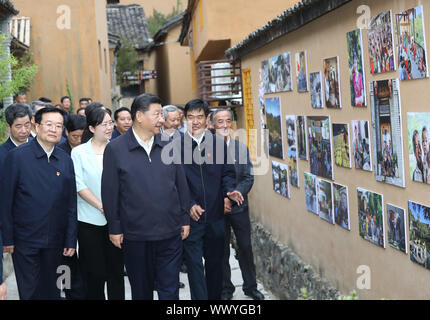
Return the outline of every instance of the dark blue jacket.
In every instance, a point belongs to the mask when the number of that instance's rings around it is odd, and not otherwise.
[[[111,141],[115,139],[120,136],[121,136],[121,135],[116,126],[115,125],[113,132],[112,131]]]
[[[67,138],[65,141],[59,143],[57,146],[64,151],[70,156],[71,154],[72,149],[69,143]]]
[[[224,217],[224,199],[228,192],[234,191],[236,187],[236,180],[235,169],[232,160],[228,160],[227,146],[223,139],[214,135],[207,130],[200,145],[200,152],[197,142],[191,137],[189,133],[185,133],[181,138],[181,159],[187,178],[191,199],[190,207],[196,204],[205,210],[198,222],[201,223],[215,221]]]
[[[16,148],[15,144],[11,141],[10,136],[7,141],[0,146],[0,173],[1,171],[2,165],[3,165],[7,155],[9,151],[15,148]]]
[[[0,256],[0,286],[3,282],[3,269],[2,254]],[[0,249],[2,253],[3,248],[2,234],[1,230],[2,228],[1,223],[1,219],[0,222]]]
[[[102,182],[102,196],[103,208],[107,219],[110,234],[123,234],[125,239],[133,241],[153,241],[164,240],[180,234],[182,226],[189,225],[189,193],[185,174],[181,165],[175,164],[163,164],[162,159],[162,149],[168,142],[162,140],[160,135],[155,136],[149,159],[146,152],[136,139],[131,129],[108,144],[104,152]]]
[[[235,214],[243,212],[248,208],[248,197],[247,195],[250,191],[252,187],[254,182],[254,178],[252,170],[253,168],[252,163],[250,159],[249,152],[247,146],[236,140],[231,138],[228,148],[229,155],[233,159],[236,173],[236,189],[242,193],[244,200],[243,204],[240,206],[233,202],[232,211],[228,214]]]
[[[3,246],[20,245],[35,248],[76,248],[77,232],[77,195],[73,163],[70,157],[63,151],[55,146],[49,162],[45,152],[35,138],[28,143],[10,151],[7,155],[0,178],[0,217],[2,221]]]

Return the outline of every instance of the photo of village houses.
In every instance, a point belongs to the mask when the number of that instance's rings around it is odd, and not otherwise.
[[[430,207],[425,206],[411,201],[409,201],[408,209],[409,215],[409,228],[410,260],[430,270],[430,255],[429,251],[430,245]]]

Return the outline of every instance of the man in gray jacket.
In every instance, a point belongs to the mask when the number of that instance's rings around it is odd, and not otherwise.
[[[231,138],[231,132],[233,117],[231,110],[227,109],[218,109],[212,113],[212,121],[217,135],[223,137],[227,144],[229,153],[234,161],[236,176],[236,189],[241,192],[244,198],[244,203],[240,206],[235,204],[227,198],[224,199],[225,209],[224,207],[226,229],[225,246],[223,265],[223,290],[221,298],[224,300],[232,300],[235,287],[231,281],[231,271],[229,263],[231,227],[232,227],[237,241],[238,249],[238,258],[243,280],[243,290],[245,294],[255,300],[263,300],[264,296],[261,292],[257,290],[256,275],[250,235],[251,230],[247,195],[253,186],[254,180],[252,169],[252,165],[247,146],[234,139]]]

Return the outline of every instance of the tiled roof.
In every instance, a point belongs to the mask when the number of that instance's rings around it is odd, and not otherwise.
[[[107,10],[108,32],[118,35],[122,38],[129,40],[133,43],[136,49],[146,49],[154,42],[150,34],[148,25],[144,10],[140,5],[133,4],[131,5],[120,5],[112,4],[107,6]]]
[[[0,0],[0,10],[3,9],[7,10],[12,15],[16,15],[20,12],[14,7],[14,4],[9,0]]]
[[[154,41],[156,42],[160,40],[167,35],[168,31],[172,28],[182,23],[183,20],[185,15],[186,15],[187,11],[185,11],[171,18],[164,23],[156,33],[154,36]]]
[[[228,58],[237,59],[257,49],[262,47],[276,39],[284,35],[300,28],[306,24],[353,0],[303,0],[287,10],[286,10],[271,21],[249,35],[241,42],[227,50],[225,54]]]

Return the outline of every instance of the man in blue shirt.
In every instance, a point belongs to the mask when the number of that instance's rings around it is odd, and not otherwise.
[[[5,111],[5,116],[7,124],[9,131],[9,137],[7,141],[0,146],[0,173],[4,161],[8,152],[13,149],[27,142],[29,138],[30,134],[31,126],[31,114],[30,110],[28,106],[23,104],[11,104]]]
[[[118,137],[123,134],[130,129],[133,123],[132,122],[132,118],[131,113],[129,109],[125,107],[122,107],[115,111],[114,114],[115,127],[113,132],[112,135],[111,140],[112,140]]]
[[[72,257],[75,253],[77,238],[77,214],[76,210],[77,198],[74,170],[71,158],[63,151],[56,146],[60,139],[64,121],[64,112],[58,108],[48,107],[38,111],[35,116],[37,137],[28,143],[12,150],[7,154],[0,179],[0,216],[2,223],[3,251],[11,253],[13,261],[20,299],[24,300],[37,299],[58,299],[60,291],[57,285],[57,269],[62,263],[62,255]]]

